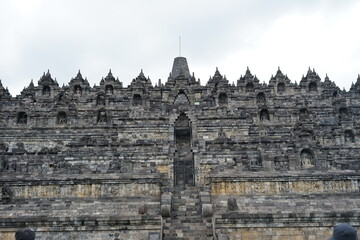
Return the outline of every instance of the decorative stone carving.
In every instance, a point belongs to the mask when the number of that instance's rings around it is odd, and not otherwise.
[[[27,124],[27,116],[26,112],[19,112],[17,118],[17,123],[20,124]]]
[[[138,210],[139,214],[143,215],[147,214],[147,206],[148,205],[144,204],[139,207],[139,212]]]
[[[270,120],[269,111],[266,109],[262,109],[260,112],[260,121],[268,121]]]
[[[105,105],[105,100],[104,95],[100,94],[97,96],[96,103],[97,106]]]
[[[304,108],[302,108],[301,110],[300,108],[299,115],[299,120],[305,120],[309,118],[309,113],[308,109]]]
[[[278,83],[277,87],[277,91],[278,93],[282,93],[285,92],[285,83],[281,82],[282,83]]]
[[[312,152],[308,149],[303,149],[305,150],[302,150],[300,155],[301,161],[301,167],[304,168],[313,168],[314,166],[314,156]]]
[[[279,171],[284,170],[289,170],[289,166],[288,159],[285,157],[281,155],[274,158],[274,160],[275,170]]]
[[[140,94],[134,94],[133,99],[133,104],[134,106],[138,106],[142,105],[142,98]]]
[[[106,85],[105,90],[105,94],[108,95],[112,95],[113,93],[113,86],[111,85]]]
[[[82,89],[80,85],[75,85],[74,88],[74,94],[80,96],[82,95]]]
[[[309,85],[309,92],[317,92],[317,86],[316,82],[310,82]]]
[[[224,129],[220,129],[220,131],[218,133],[218,139],[224,139],[222,140],[227,139],[226,134],[223,130]]]
[[[4,184],[2,188],[2,200],[3,202],[7,202],[11,201],[13,197],[13,193],[9,186],[6,184]]]
[[[354,143],[355,141],[355,139],[354,134],[352,130],[345,130],[344,134],[345,142],[346,143]]]
[[[67,122],[67,114],[64,112],[59,112],[57,116],[57,120],[56,123],[59,124],[66,124]]]
[[[26,151],[24,143],[20,142],[18,142],[17,144],[16,142],[16,147],[12,149],[12,152],[16,154],[23,154],[27,152],[27,149]]]
[[[227,210],[230,211],[237,211],[238,209],[237,201],[235,197],[229,197],[227,203]]]
[[[329,226],[340,219],[341,214],[345,214],[343,219],[355,219],[359,214],[359,200],[355,197],[359,192],[360,147],[356,143],[359,127],[360,112],[359,107],[360,79],[347,91],[341,90],[329,80],[321,81],[313,70],[298,83],[293,83],[279,71],[268,83],[262,83],[248,71],[234,85],[218,72],[204,86],[186,70],[169,77],[168,81],[154,85],[142,73],[126,88],[110,74],[93,88],[80,74],[67,85],[60,87],[53,83],[43,81],[37,86],[31,84],[18,96],[12,97],[0,83],[0,153],[2,157],[0,165],[1,184],[9,183],[15,204],[3,205],[0,232],[0,238],[16,228],[19,218],[26,217],[26,221],[39,229],[40,238],[47,239],[55,232],[65,239],[77,238],[88,239],[148,239],[150,231],[161,232],[161,214],[164,218],[164,239],[170,238],[166,228],[173,222],[189,224],[187,216],[197,220],[189,223],[197,230],[201,225],[203,231],[195,232],[202,235],[190,238],[184,235],[184,239],[199,239],[214,232],[228,233],[227,238],[236,239],[235,232],[241,232],[240,238],[269,238],[278,228],[287,231],[291,224],[291,233],[316,225]],[[331,204],[333,212],[323,223],[318,216],[328,212]],[[311,81],[316,85],[318,92],[311,90]],[[253,236],[259,230],[269,234]],[[290,238],[317,238],[291,235]],[[4,188],[4,197],[12,195]],[[290,235],[273,237],[287,239]],[[350,198],[340,198],[350,192]],[[284,214],[284,209],[295,214]],[[25,113],[23,117],[18,116],[19,111]],[[235,196],[232,203],[228,196]],[[178,225],[172,225],[180,233]],[[174,193],[173,202],[169,191]],[[215,225],[211,226],[213,217]]]
[[[174,103],[174,104],[179,105],[189,105],[190,103],[186,95],[183,91],[180,91],[178,95],[177,95],[175,100]]]
[[[107,123],[107,116],[106,112],[101,110],[101,111],[98,112],[97,121],[97,123]]]
[[[46,85],[44,87],[43,85],[42,95],[46,96],[50,96],[51,94],[51,90],[50,86]]]
[[[2,157],[1,162],[1,172],[3,172],[8,171],[10,167],[8,159],[4,157]]]
[[[246,86],[246,92],[253,92],[254,90],[254,84],[252,83],[248,83]]]
[[[261,93],[258,93],[257,98],[257,104],[265,104],[266,102],[265,94],[263,92],[259,92]]]
[[[226,93],[220,93],[219,96],[219,105],[227,105],[228,103],[228,97]]]
[[[342,119],[347,119],[348,117],[348,112],[347,108],[343,107],[339,109],[339,118]]]

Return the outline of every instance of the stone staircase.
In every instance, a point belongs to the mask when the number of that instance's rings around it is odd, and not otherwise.
[[[187,186],[185,187],[175,187],[173,192],[172,205],[172,212],[171,217],[165,218],[163,230],[163,240],[208,240],[213,239],[212,226],[212,222],[211,218],[205,218],[201,216],[201,205],[198,188],[193,186]]]

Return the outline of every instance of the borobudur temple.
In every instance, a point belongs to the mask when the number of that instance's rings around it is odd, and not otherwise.
[[[279,68],[267,83],[262,83],[247,69],[236,83],[231,83],[217,70],[204,86],[190,73],[186,58],[176,57],[168,81],[154,84],[142,72],[126,87],[110,73],[92,88],[80,72],[65,86],[60,87],[49,72],[43,75],[35,86],[32,81],[17,97],[12,97],[7,88],[0,83],[0,182],[1,192],[0,215],[0,239],[13,240],[15,231],[20,228],[29,227],[36,230],[36,240],[117,240],[122,239],[137,240],[204,239],[235,240],[303,240],[326,239],[331,235],[332,225],[345,221],[356,227],[360,226],[360,199],[359,194],[360,170],[360,76],[348,91],[342,90],[327,76],[322,80],[312,68],[297,83],[290,80]]]

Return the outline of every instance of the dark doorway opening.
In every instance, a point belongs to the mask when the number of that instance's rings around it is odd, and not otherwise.
[[[193,153],[191,147],[191,141],[192,137],[191,124],[190,120],[183,112],[175,122],[175,126],[174,130],[176,150],[174,160],[174,177],[175,185],[194,185],[194,158]]]

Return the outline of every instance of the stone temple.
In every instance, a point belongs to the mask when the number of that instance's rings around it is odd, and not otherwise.
[[[0,186],[1,190],[0,217],[0,240],[12,240],[17,229],[27,227],[34,229],[38,240],[141,240],[180,239],[303,240],[326,239],[331,235],[332,225],[346,221],[359,229],[360,225],[360,76],[348,91],[341,90],[326,76],[323,81],[314,70],[309,69],[298,83],[292,81],[278,69],[267,83],[262,83],[248,70],[233,85],[217,70],[204,86],[190,73],[186,58],[176,57],[169,79],[164,83],[153,84],[142,72],[126,87],[110,73],[100,81],[100,86],[91,87],[80,71],[66,86],[60,87],[49,72],[41,77],[36,87],[32,82],[15,98],[0,82]]]

